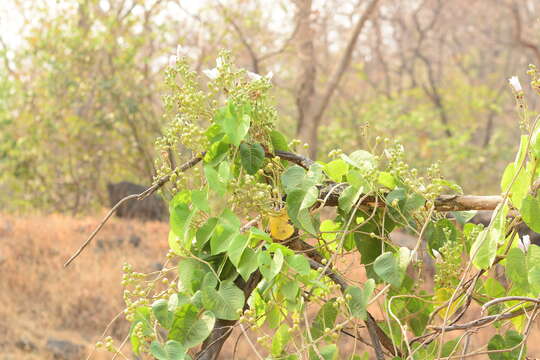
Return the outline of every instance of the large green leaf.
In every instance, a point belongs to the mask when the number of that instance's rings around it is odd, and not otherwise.
[[[243,252],[237,269],[242,278],[247,281],[249,277],[258,267],[258,255],[251,248],[247,247]]]
[[[179,283],[179,287],[190,295],[191,295],[201,288],[202,281],[205,275],[211,271],[211,270],[207,264],[195,259],[191,258],[187,258],[180,261],[178,265]]]
[[[238,268],[242,255],[249,241],[249,237],[244,234],[237,233],[231,242],[227,253],[231,262]]]
[[[268,251],[260,251],[258,258],[258,264],[260,272],[267,281],[271,281],[281,270],[284,260],[282,252],[278,249],[274,254],[273,259]]]
[[[317,187],[313,186],[306,190],[296,189],[289,193],[287,197],[287,207],[289,216],[294,225],[312,234],[316,234],[317,232],[316,222],[310,212],[310,207],[315,204],[318,198],[319,191]]]
[[[270,132],[270,136],[272,144],[274,150],[288,151],[290,150],[286,139],[284,135],[280,132],[276,130],[273,130]]]
[[[504,337],[500,335],[496,335],[491,338],[488,344],[488,350],[502,350],[514,348],[515,349],[502,352],[497,352],[489,353],[488,355],[491,360],[517,360],[524,359],[527,352],[523,351],[522,355],[520,358],[521,347],[516,345],[520,344],[523,339],[523,336],[514,330],[510,330],[505,333]]]
[[[363,191],[363,187],[359,188],[352,186],[348,186],[340,195],[338,201],[338,206],[343,212],[347,214],[351,211],[352,207],[356,204],[361,195]]]
[[[202,301],[205,308],[212,311],[215,314],[216,318],[227,320],[237,320],[239,317],[238,311],[244,306],[244,294],[242,290],[237,287],[233,282],[222,282],[218,290],[216,290],[212,287],[206,287],[202,289]]]
[[[207,191],[203,190],[193,190],[191,196],[192,194],[192,201],[195,206],[196,207],[200,210],[204,211],[206,214],[210,213],[210,209],[207,197],[208,195]]]
[[[309,355],[309,359],[312,360],[321,360],[319,353],[322,357],[322,360],[335,360],[339,359],[339,352],[336,344],[330,344],[332,345],[327,345],[322,347],[318,347],[318,350],[319,354],[312,348],[310,348]],[[317,345],[312,345],[315,346]]]
[[[152,305],[152,311],[155,317],[160,324],[162,326],[166,329],[170,329],[169,328],[172,322],[173,317],[173,313],[168,310],[168,301],[164,300],[165,299],[161,299],[155,301]]]
[[[471,246],[470,255],[475,266],[480,269],[488,269],[492,265],[497,253],[497,246],[505,242],[505,229],[506,215],[509,208],[505,205],[499,205],[495,211],[489,227],[482,231]]]
[[[288,195],[292,191],[300,188],[306,173],[305,169],[297,165],[293,165],[285,170],[281,176],[281,181],[285,191]]]
[[[169,204],[170,220],[170,226],[172,231],[178,238],[181,243],[180,245],[185,246],[189,248],[191,241],[189,233],[190,231],[190,224],[193,217],[196,213],[196,211],[191,209],[188,204],[191,198],[191,193],[183,191],[176,194]]]
[[[337,159],[330,162],[324,166],[324,171],[328,176],[332,180],[336,182],[341,182],[344,176],[348,173],[349,165],[345,161],[341,159]]]
[[[204,168],[204,173],[210,189],[214,191],[219,195],[223,195],[226,191],[226,185],[221,179],[216,169],[209,165],[205,165]]]
[[[374,290],[375,286],[375,282],[373,279],[369,279],[364,285],[364,289],[363,290],[355,286],[351,286],[346,289],[346,294],[351,295],[348,305],[352,316],[356,317],[360,319],[365,320],[366,316],[367,306],[370,298]]]
[[[320,309],[317,315],[313,321],[310,331],[313,339],[317,339],[323,336],[326,328],[332,329],[338,314],[338,310],[335,306],[335,300],[330,300],[323,305]]]
[[[289,266],[300,274],[305,276],[309,274],[310,272],[310,265],[308,261],[303,255],[297,254],[295,255],[291,255],[286,257],[286,261]]]
[[[219,112],[215,120],[223,129],[227,136],[225,141],[227,141],[232,144],[238,146],[247,134],[251,123],[251,118],[246,108],[237,106],[230,100],[225,111]]]
[[[512,282],[514,288],[519,289],[526,292],[528,291],[528,281],[527,276],[525,276],[528,272],[526,257],[522,250],[518,248],[513,248],[509,250],[506,259],[506,265],[505,270],[508,277]]]
[[[182,360],[186,359],[186,349],[178,342],[174,340],[168,340],[163,347],[158,341],[154,341],[151,343],[150,350],[151,354],[158,360]]]
[[[522,206],[520,212],[525,223],[535,232],[540,233],[540,201],[536,198],[532,197],[531,195],[527,195],[522,202]]]
[[[218,222],[218,218],[214,217],[210,218],[197,230],[196,235],[196,243],[197,247],[201,249],[208,241],[211,237]]]
[[[275,333],[272,340],[271,353],[273,357],[279,357],[283,352],[285,348],[291,337],[287,324],[282,324]]]
[[[130,341],[132,345],[133,352],[138,355],[140,352],[140,347],[142,344],[140,339],[137,335],[134,330],[141,323],[144,336],[151,336],[153,333],[153,331],[150,318],[151,310],[148,306],[140,306],[135,309],[135,315],[129,331]]]
[[[510,190],[510,198],[513,205],[519,209],[522,207],[523,200],[528,192],[530,178],[530,174],[524,169],[517,168],[515,163],[510,163],[506,168],[503,174],[501,184],[501,189],[503,193]],[[520,170],[518,174],[515,173]]]
[[[247,143],[242,143],[239,148],[240,152],[240,157],[243,168],[251,175],[255,174],[264,164],[264,159],[265,155],[263,147],[258,143],[253,144]]]
[[[168,334],[169,339],[178,341],[183,346],[186,348],[190,348],[199,344],[205,340],[213,329],[215,322],[215,315],[210,311],[205,311],[201,313],[198,308],[191,304],[184,304],[176,310],[169,335]]]
[[[374,270],[380,278],[398,288],[400,287],[405,275],[406,266],[408,265],[408,261],[406,257],[401,254],[401,250],[407,248],[400,248],[400,254],[394,254],[390,252],[386,252],[380,255],[375,261],[374,266]]]
[[[347,156],[346,154],[340,155],[342,159],[351,165],[363,171],[369,171],[375,168],[376,164],[375,157],[370,153],[364,150],[358,150]]]
[[[239,229],[236,227],[222,221],[221,223],[217,224],[215,228],[212,236],[210,240],[210,244],[211,254],[214,255],[227,251],[230,247],[233,240],[239,233]]]

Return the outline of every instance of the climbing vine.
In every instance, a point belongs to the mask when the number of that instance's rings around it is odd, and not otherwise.
[[[185,59],[176,59],[165,74],[169,92],[165,99],[167,127],[157,143],[159,154],[155,183],[141,198],[159,189],[169,201],[170,219],[169,250],[164,268],[156,273],[139,273],[126,263],[123,278],[126,319],[131,322],[130,341],[134,353],[163,360],[216,359],[235,328],[251,347],[254,359],[446,359],[488,354],[490,359],[524,359],[527,353],[526,340],[538,312],[540,285],[540,248],[517,236],[516,226],[523,221],[536,232],[540,232],[540,200],[537,195],[538,161],[540,157],[539,127],[525,104],[523,90],[515,78],[511,80],[523,133],[515,160],[508,165],[501,178],[501,196],[464,196],[459,186],[443,178],[437,163],[422,174],[405,163],[403,145],[379,138],[367,148],[344,154],[338,148],[330,153],[328,162],[312,160],[297,154],[298,142],[290,142],[274,127],[279,118],[270,98],[271,74],[263,76],[235,68],[228,53],[221,53],[214,69],[204,71],[205,78],[200,78]],[[469,338],[488,325],[498,332],[485,344],[473,349]],[[480,209],[495,210],[488,227],[466,222]],[[408,246],[400,245],[389,235],[396,230],[409,233],[417,240]],[[120,355],[123,350],[109,338],[99,344]],[[538,72],[531,66],[532,86],[538,90]],[[502,269],[503,276],[495,275],[495,267]],[[355,346],[340,346],[346,342]]]

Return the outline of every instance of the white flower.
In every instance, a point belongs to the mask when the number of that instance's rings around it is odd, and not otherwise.
[[[249,71],[247,71],[247,75],[250,80],[255,81],[262,79],[262,76],[253,72]],[[271,71],[267,73],[265,77],[266,79],[271,80],[273,76],[273,72]]]
[[[442,261],[443,259],[441,253],[434,249],[432,249],[433,254],[435,257],[435,261],[438,262]]]
[[[216,60],[216,68],[221,68],[223,65],[223,59],[221,57],[217,57]]]
[[[207,69],[203,70],[203,72],[206,76],[212,80],[213,80],[217,79],[219,75],[219,70],[216,68],[212,68],[214,69]]]
[[[250,71],[247,71],[247,76],[251,79],[249,80],[255,81],[259,80],[263,77],[261,75],[254,73]]]
[[[521,86],[519,78],[517,76],[513,76],[507,80],[515,92],[521,92],[522,90],[522,86]]]
[[[527,252],[530,245],[531,244],[530,237],[529,235],[524,235],[523,237],[519,239],[518,246],[523,252]]]
[[[177,56],[171,55],[169,58],[169,65],[170,67],[174,67],[175,66],[178,59],[178,57]]]

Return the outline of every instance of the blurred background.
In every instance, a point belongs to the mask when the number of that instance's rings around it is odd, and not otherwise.
[[[273,96],[280,115],[278,128],[288,136],[310,144],[305,153],[324,161],[331,150],[373,149],[377,136],[402,143],[410,165],[422,171],[434,162],[442,161],[442,173],[462,186],[465,193],[497,194],[503,166],[512,159],[519,142],[519,120],[507,78],[518,74],[528,95],[527,64],[540,65],[540,2],[533,0],[278,0],[274,1],[242,0],[0,0],[0,275],[0,301],[6,305],[0,311],[0,333],[11,334],[0,338],[0,359],[41,358],[54,355],[56,340],[83,347],[96,341],[116,312],[121,311],[120,265],[127,259],[146,272],[159,265],[158,260],[166,251],[167,224],[116,219],[101,241],[69,270],[60,270],[64,260],[94,227],[110,202],[106,184],[127,181],[148,186],[154,174],[154,139],[160,135],[164,122],[162,103],[164,72],[171,56],[187,56],[196,71],[213,68],[220,49],[230,49],[238,66],[261,75],[273,72]],[[121,337],[127,329],[121,324],[114,327],[113,335]],[[538,107],[534,97],[528,98],[531,114]]]

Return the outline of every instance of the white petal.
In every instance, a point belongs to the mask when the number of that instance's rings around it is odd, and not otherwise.
[[[441,255],[437,250],[433,249],[432,250],[432,251],[435,257],[436,262],[441,261],[443,260]]]
[[[221,57],[217,57],[216,62],[216,68],[219,68],[223,66],[223,59]]]
[[[219,72],[217,68],[212,68],[214,69],[207,69],[203,70],[203,72],[206,76],[212,80],[214,80],[218,78],[219,74]]]
[[[530,236],[528,235],[524,235],[523,237],[519,239],[518,246],[523,252],[527,252],[531,242],[530,241]]]
[[[169,66],[171,67],[175,66],[178,59],[178,57],[173,55],[172,54],[169,58]]]
[[[512,77],[508,79],[508,81],[515,92],[521,92],[522,90],[522,86],[521,86],[519,78],[516,76],[512,76]]]
[[[272,79],[274,74],[273,73],[272,71],[271,71],[267,73],[265,77],[269,80],[270,80]]]
[[[252,81],[256,81],[261,79],[262,77],[261,75],[248,71],[247,70],[247,75]]]

